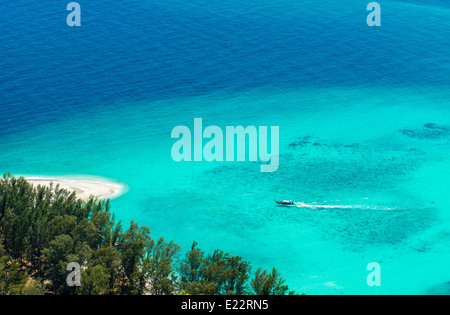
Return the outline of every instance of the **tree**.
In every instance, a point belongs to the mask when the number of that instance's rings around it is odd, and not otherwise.
[[[95,265],[97,266],[92,266],[83,271],[81,275],[81,286],[77,292],[78,294],[83,295],[95,295],[104,294],[109,291],[109,276],[107,268],[101,265]]]
[[[212,295],[225,294],[229,295],[238,294],[244,294],[247,288],[247,281],[251,267],[249,262],[242,260],[242,257],[236,256],[232,256],[220,250],[215,250],[213,254],[207,255],[197,247],[197,242],[194,242],[190,251],[186,253],[184,260],[180,264],[179,270],[181,278],[180,289],[185,291],[190,294],[197,294]]]
[[[246,289],[246,282],[249,277],[249,273],[251,269],[250,263],[242,260],[242,257],[236,256],[232,256],[220,250],[215,250],[214,253],[207,256],[202,272],[205,281],[217,284],[216,290],[213,294],[228,295],[243,294]]]
[[[145,274],[142,268],[143,262],[146,257],[146,254],[150,246],[151,239],[149,235],[150,233],[149,229],[144,226],[139,228],[138,224],[132,221],[129,229],[124,233],[119,236],[119,243],[118,247],[121,254],[123,271],[124,273],[124,280],[122,284],[122,292],[125,294],[129,294],[138,295],[143,294],[146,288],[145,278]]]
[[[195,240],[192,245],[190,250],[185,254],[185,258],[181,262],[179,266],[180,282],[180,289],[190,294],[201,294],[201,292],[206,292],[205,288],[200,288],[200,284],[202,277],[201,270],[203,266],[205,253],[198,248],[198,244]],[[215,291],[215,287],[214,290],[209,291]]]
[[[253,290],[255,295],[285,295],[288,290],[288,286],[284,284],[286,279],[281,278],[278,271],[274,267],[270,275],[265,269],[264,271],[260,268],[258,268],[255,274],[255,276],[251,281],[251,286]],[[291,291],[290,294],[294,294]]]
[[[0,244],[0,295],[18,295],[22,294],[26,284],[28,277],[27,273],[22,269],[20,264],[11,258],[6,252],[4,248]]]
[[[180,246],[176,244],[172,241],[168,242],[161,238],[156,242],[152,240],[148,249],[143,269],[146,276],[146,281],[149,286],[149,292],[154,295],[167,295],[172,294],[175,290],[175,277],[173,265],[173,261],[181,250]]]
[[[92,257],[91,263],[94,265],[100,265],[104,267],[108,275],[108,288],[103,292],[106,294],[114,294],[118,293],[120,284],[123,280],[120,275],[123,274],[121,257],[121,253],[117,249],[112,246],[107,246],[109,247],[104,247],[98,250],[93,252]]]
[[[45,248],[43,251],[43,264],[46,271],[45,275],[47,279],[51,281],[51,289],[57,293],[68,294],[74,290],[70,290],[66,283],[67,265],[71,262],[75,262],[80,263],[76,257],[74,257],[73,239],[68,235],[63,235],[58,235],[54,240],[50,242],[49,248]]]

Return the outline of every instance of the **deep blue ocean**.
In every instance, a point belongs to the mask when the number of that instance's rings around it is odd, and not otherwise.
[[[0,4],[0,171],[21,175],[81,175],[100,176],[127,184],[127,193],[111,202],[119,219],[149,226],[154,236],[172,239],[186,250],[195,239],[206,252],[218,248],[252,261],[253,267],[277,268],[293,290],[310,294],[450,294],[450,226],[450,6],[447,1],[382,1],[382,27],[369,27],[366,23],[368,2],[358,0],[326,1],[300,0],[190,0],[167,0],[78,1],[81,6],[81,27],[67,27],[67,3],[53,0],[30,1],[16,0]],[[171,131],[178,124],[193,127],[194,117],[203,118],[204,125],[280,126],[280,167],[276,173],[261,173],[256,162],[235,163],[173,162]],[[382,286],[368,287],[366,265],[376,261],[382,266]],[[287,208],[274,206],[273,199],[292,199],[305,205]]]

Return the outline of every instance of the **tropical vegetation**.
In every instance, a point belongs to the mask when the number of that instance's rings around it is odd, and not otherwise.
[[[251,263],[238,256],[233,256],[220,250],[205,254],[195,241],[187,252],[183,254],[180,246],[163,238],[153,240],[149,228],[132,221],[126,230],[112,212],[109,200],[98,200],[91,198],[87,201],[79,200],[75,194],[58,187],[33,186],[22,177],[17,178],[8,173],[0,181],[0,295],[42,295],[46,294],[77,295],[166,295],[179,294],[202,295],[276,295],[293,294],[275,268],[270,272],[258,268],[252,278]],[[67,267],[71,263],[77,263],[80,267],[80,286],[69,286],[67,279],[70,274]]]

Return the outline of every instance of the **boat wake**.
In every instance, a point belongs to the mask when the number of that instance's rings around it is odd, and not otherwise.
[[[373,210],[380,210],[384,211],[395,210],[394,208],[388,207],[378,206],[356,205],[336,205],[322,204],[312,203],[294,202],[293,206],[300,208],[319,209],[352,209]]]

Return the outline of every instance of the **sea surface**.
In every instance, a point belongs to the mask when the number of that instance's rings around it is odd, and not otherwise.
[[[352,0],[246,0],[166,0],[81,1],[81,27],[71,27],[66,25],[66,3],[54,0],[28,1],[2,1],[0,25],[0,173],[9,171],[17,175],[100,176],[127,184],[128,193],[112,201],[113,210],[126,226],[132,220],[150,227],[153,236],[173,240],[187,250],[195,239],[206,252],[218,248],[251,261],[254,269],[276,267],[292,289],[307,294],[450,294],[450,6],[447,1],[391,1],[382,3],[382,27],[369,27],[366,23],[368,1]],[[193,128],[194,118],[203,118],[203,126],[280,126],[280,166],[276,173],[261,173],[259,162],[173,162],[171,130],[180,124]],[[381,287],[367,285],[367,265],[373,261],[381,265]],[[290,199],[296,202],[292,207],[277,207],[273,199]]]

